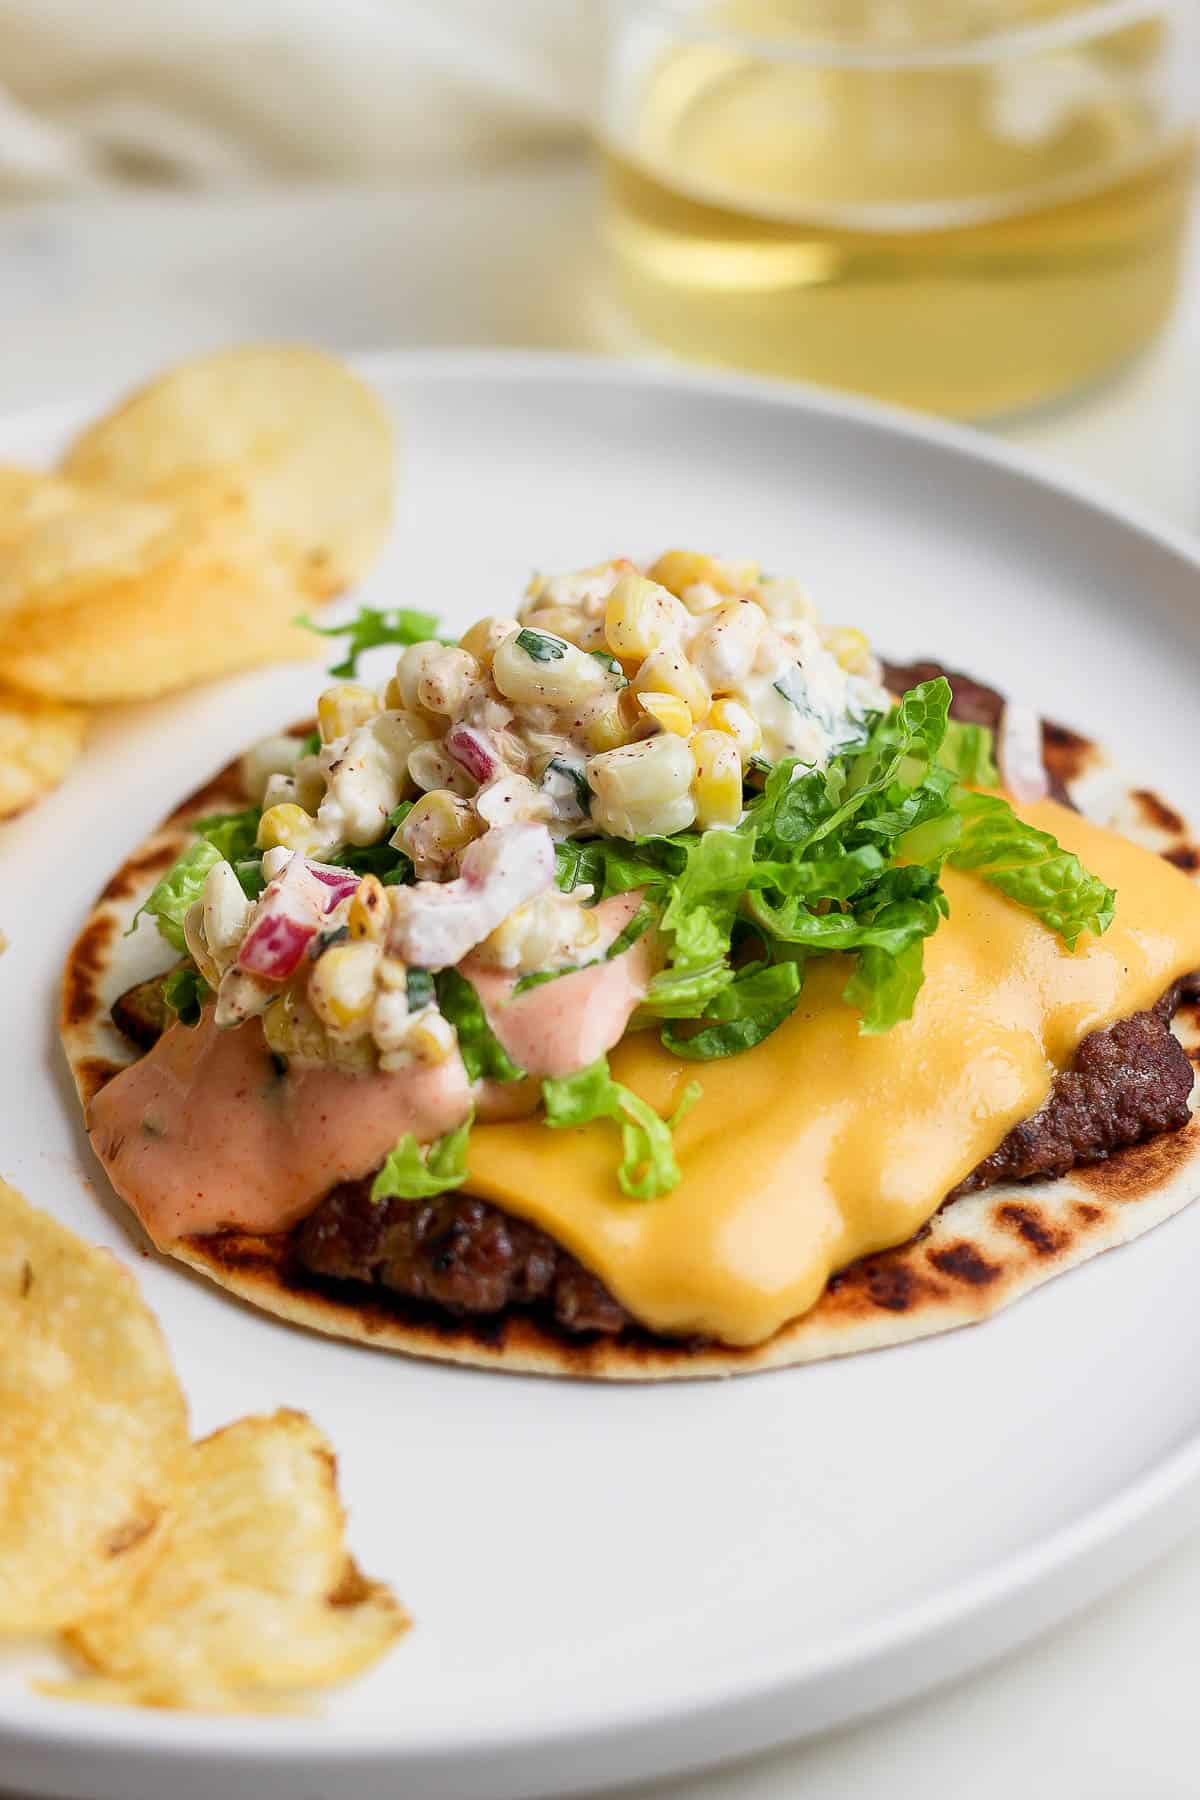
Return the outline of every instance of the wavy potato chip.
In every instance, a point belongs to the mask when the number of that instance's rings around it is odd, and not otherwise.
[[[90,1611],[120,1603],[129,1584],[154,1558],[188,1444],[186,1408],[161,1332],[129,1273],[106,1251],[86,1244],[0,1181],[0,1631],[24,1632],[53,1630]]]
[[[0,541],[4,541],[70,508],[77,492],[76,485],[54,474],[17,465],[0,464]]]
[[[191,1709],[254,1709],[282,1692],[342,1681],[377,1659],[410,1623],[387,1588],[362,1577],[343,1544],[345,1516],[337,1492],[335,1458],[327,1439],[305,1414],[282,1410],[268,1417],[244,1418],[194,1445],[187,1463],[183,1494],[158,1558],[144,1569],[121,1607],[78,1623],[68,1634],[69,1643],[98,1673],[55,1690],[77,1697]]]
[[[83,605],[20,612],[6,619],[0,634],[0,681],[47,698],[94,704],[150,698],[241,668],[320,655],[323,647],[313,634],[292,624],[299,602],[292,574],[236,513],[221,509],[181,534],[168,556],[145,569],[112,582],[104,594]]]
[[[88,723],[88,714],[80,708],[47,701],[28,694],[0,689],[0,820],[22,810],[59,783],[80,754]]]
[[[244,496],[254,527],[294,558],[298,583],[310,598],[328,598],[362,575],[373,560],[391,524],[395,455],[389,423],[375,395],[338,359],[309,347],[267,345],[224,350],[185,362],[141,388],[111,413],[84,430],[63,458],[62,471],[73,479],[124,495],[153,496],[174,482],[217,474],[234,482]]]
[[[6,516],[0,490],[0,616],[23,610],[73,606],[103,597],[113,582],[138,574],[168,555],[182,528],[176,508],[161,501],[136,501],[56,480],[53,493],[36,496],[42,504],[24,509],[24,517]]]

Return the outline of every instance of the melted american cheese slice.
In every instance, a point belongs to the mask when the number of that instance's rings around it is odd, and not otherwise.
[[[614,1075],[667,1115],[688,1080],[699,1078],[704,1096],[675,1132],[682,1182],[668,1197],[646,1203],[625,1199],[615,1185],[616,1142],[609,1123],[551,1132],[538,1119],[477,1127],[471,1137],[469,1190],[543,1227],[597,1273],[634,1316],[663,1333],[702,1333],[732,1344],[758,1343],[816,1303],[830,1274],[857,1257],[904,1241],[933,1215],[947,1192],[997,1146],[1013,1125],[1037,1112],[1085,1034],[1152,1005],[1176,977],[1200,966],[1200,889],[1161,858],[1049,801],[1021,810],[1118,891],[1116,921],[1102,938],[1085,935],[1072,955],[1047,928],[974,875],[946,872],[950,916],[925,947],[926,980],[911,1020],[876,1038],[858,1035],[858,1017],[840,998],[849,967],[839,958],[810,967],[798,1010],[757,1049],[724,1061],[695,1065],[664,1052],[654,1031],[630,1036],[609,1058]]]

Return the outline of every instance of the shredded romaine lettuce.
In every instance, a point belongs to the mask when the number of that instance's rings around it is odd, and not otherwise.
[[[209,870],[224,859],[218,849],[204,837],[188,847],[155,886],[134,917],[128,930],[133,931],[144,912],[154,918],[160,933],[175,950],[182,953],[187,949],[182,924],[191,905],[201,897]]]
[[[1073,950],[1083,931],[1103,934],[1114,920],[1115,892],[1084,868],[1075,855],[1063,849],[1052,835],[1022,821],[1001,796],[962,791],[955,795],[954,806],[962,826],[961,838],[946,858],[954,868],[976,871],[1010,898],[1033,912]]]
[[[664,1121],[648,1103],[611,1077],[606,1056],[569,1077],[543,1079],[542,1090],[546,1123],[553,1128],[578,1126],[606,1117],[621,1126],[623,1153],[616,1177],[621,1190],[631,1198],[650,1200],[671,1191],[681,1179],[671,1140],[672,1131],[700,1094],[699,1083],[692,1082],[685,1088],[675,1113]]]
[[[754,839],[737,832],[711,830],[689,840],[684,867],[671,883],[669,896],[662,918],[662,928],[672,934],[673,944],[672,968],[698,969],[729,952],[734,918],[751,878],[754,856]]]
[[[735,1054],[759,1044],[785,1021],[797,1004],[802,984],[802,965],[789,961],[763,966],[748,966],[718,991],[706,1007],[703,1016],[706,1022],[690,1035],[666,1028],[661,1035],[665,1046],[681,1057],[696,1060],[710,1060]]]
[[[997,787],[1000,779],[995,757],[994,734],[988,726],[949,719],[946,734],[939,752],[939,761],[953,772],[962,783],[978,787]]]
[[[255,854],[257,843],[257,834],[261,818],[261,807],[250,807],[243,810],[207,815],[192,821],[192,829],[196,834],[214,845],[225,859],[234,864]]]
[[[440,1011],[455,1028],[460,1052],[469,1079],[491,1078],[504,1082],[522,1080],[525,1072],[510,1060],[489,1024],[475,987],[455,968],[446,968],[434,977]]]
[[[459,1128],[422,1147],[411,1132],[399,1139],[374,1179],[371,1190],[371,1200],[378,1204],[390,1198],[412,1200],[432,1197],[460,1186],[467,1176],[466,1151],[473,1120],[471,1114]]]
[[[697,1019],[703,1016],[706,1008],[713,998],[734,981],[734,970],[726,960],[719,960],[697,969],[667,967],[653,977],[636,1018],[637,1024],[656,1019]]]
[[[261,816],[261,808],[251,807],[241,811],[209,815],[193,821],[193,830],[216,847],[231,864],[247,897],[254,900],[266,886],[261,871],[261,857],[257,847],[257,834]]]
[[[729,1054],[758,1040],[781,1022],[765,999],[749,1013],[726,1015],[724,1008],[738,1005],[738,934],[753,926],[761,962],[800,970],[811,955],[839,952],[854,958],[844,997],[861,1012],[861,1030],[881,1033],[910,1016],[923,978],[923,944],[947,913],[939,879],[944,864],[976,869],[1074,946],[1082,929],[1105,930],[1112,917],[1112,894],[1051,838],[1023,824],[1002,796],[967,792],[962,783],[995,780],[990,731],[949,721],[950,685],[939,677],[910,691],[891,713],[874,721],[866,741],[819,770],[786,759],[768,769],[761,793],[748,795],[743,821],[735,831],[691,832],[614,847],[609,839],[583,848],[588,862],[580,875],[605,893],[640,884],[658,907],[668,948],[667,966],[652,982],[636,1020],[699,1021],[699,1032],[668,1028],[663,1041],[680,1055]]]

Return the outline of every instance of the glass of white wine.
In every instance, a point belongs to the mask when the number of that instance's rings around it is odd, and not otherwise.
[[[1176,290],[1192,185],[1200,0],[648,0],[616,5],[603,121],[604,223],[619,317],[639,345],[664,347],[684,357],[841,386],[946,414],[979,418],[1031,407],[1093,380],[1148,342],[1167,316]]]

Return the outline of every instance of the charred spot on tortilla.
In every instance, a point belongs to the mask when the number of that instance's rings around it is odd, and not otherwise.
[[[1064,1246],[1064,1232],[1048,1222],[1036,1208],[1027,1204],[1009,1201],[996,1207],[993,1215],[1001,1226],[1014,1232],[1039,1256],[1051,1256]]]
[[[871,1307],[897,1314],[907,1312],[917,1304],[922,1295],[923,1284],[919,1275],[906,1260],[890,1253],[865,1259],[832,1276],[826,1290],[826,1298],[835,1299],[844,1309],[856,1294],[863,1295]]]
[[[83,1026],[93,1019],[102,1008],[99,991],[106,966],[106,952],[110,951],[117,929],[115,922],[105,914],[98,914],[90,920],[77,940],[64,975],[61,1005],[61,1024],[67,1027]]]
[[[974,1287],[986,1286],[1000,1278],[1001,1269],[983,1257],[975,1246],[964,1240],[940,1249],[927,1251],[928,1260],[943,1274]]]
[[[156,880],[170,868],[180,849],[179,839],[165,834],[149,848],[128,859],[102,890],[101,900],[121,901],[138,893]]]
[[[123,1066],[104,1056],[83,1057],[77,1064],[75,1070],[76,1083],[86,1112],[92,1101],[112,1079],[120,1074]]]
[[[1070,729],[1052,721],[1043,720],[1043,756],[1051,778],[1065,788],[1082,778],[1099,760],[1099,748],[1093,741]]]
[[[1131,797],[1146,824],[1165,833],[1176,835],[1182,834],[1185,829],[1185,822],[1179,813],[1165,802],[1152,789],[1140,788],[1132,791]]]

